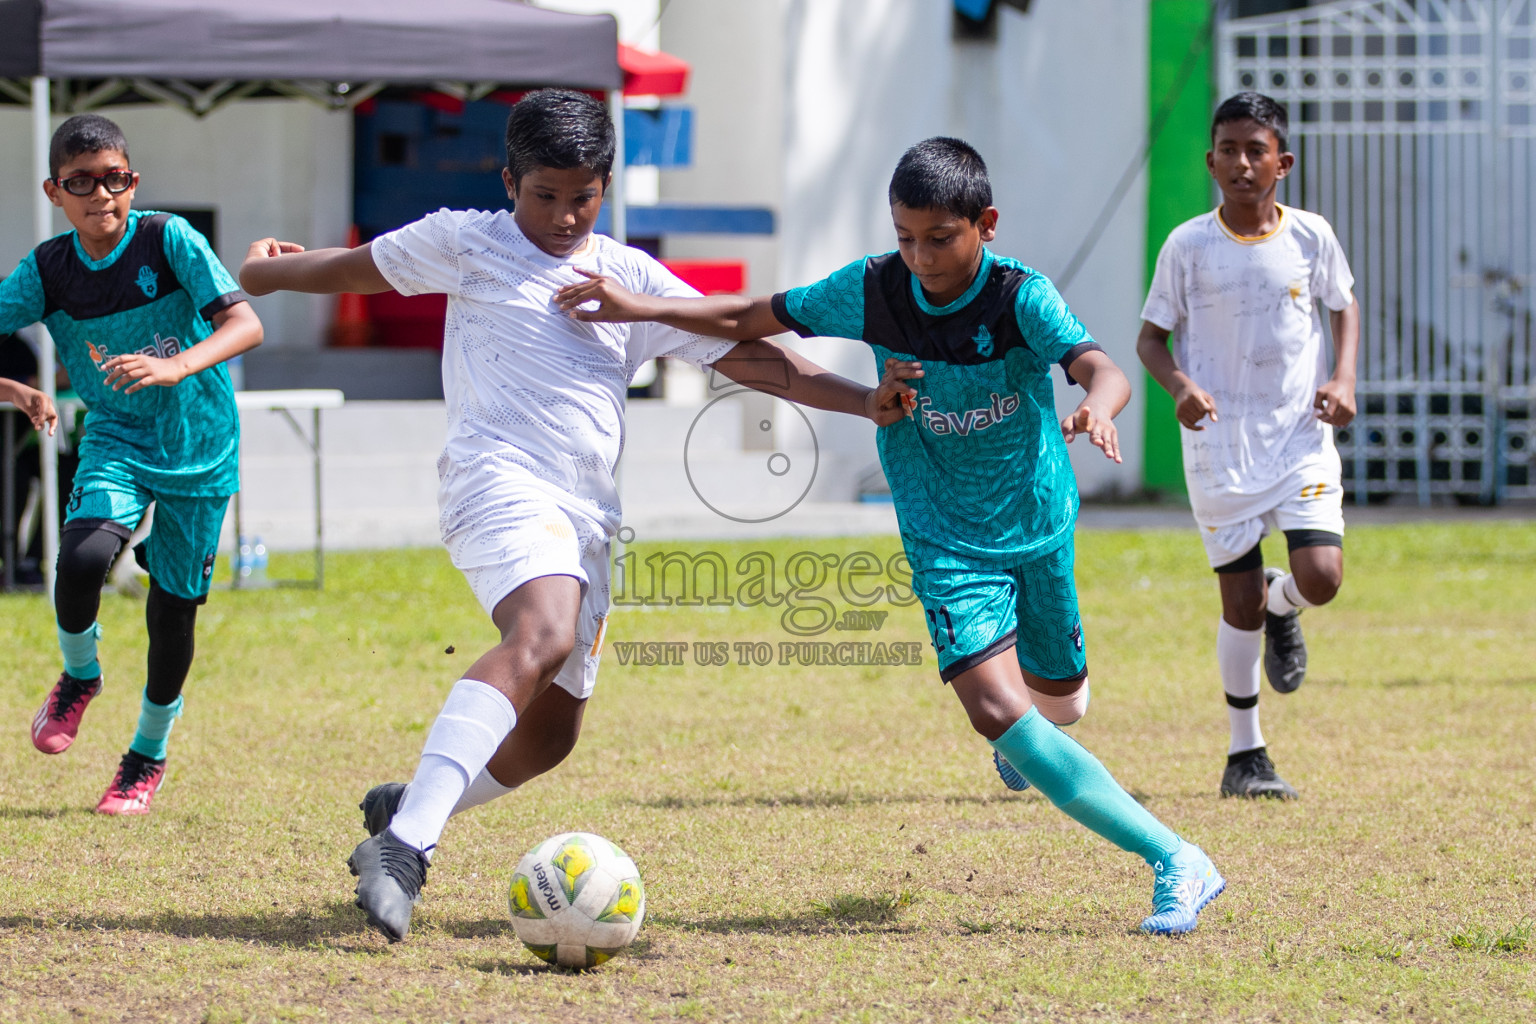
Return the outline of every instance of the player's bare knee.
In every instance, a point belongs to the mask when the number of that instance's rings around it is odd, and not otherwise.
[[[1042,716],[1058,726],[1070,725],[1080,720],[1086,713],[1090,699],[1090,692],[1086,670],[1082,676],[1072,680],[1049,681],[1052,690],[1069,692],[1047,692],[1027,683],[1028,691],[1033,704]]]
[[[568,631],[551,630],[517,631],[507,637],[499,645],[513,672],[517,677],[545,682],[553,679],[565,663],[574,648],[574,636]]]
[[[1292,569],[1295,586],[1301,597],[1313,606],[1327,604],[1336,596],[1343,583],[1343,562],[1336,547],[1308,549],[1306,558],[1297,558],[1294,552]]]
[[[1315,606],[1327,604],[1336,596],[1342,584],[1342,573],[1296,578],[1297,589],[1305,600]]]

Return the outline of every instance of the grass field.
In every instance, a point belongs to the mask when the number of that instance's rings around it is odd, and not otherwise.
[[[142,606],[115,595],[104,602],[106,685],[72,750],[52,759],[31,750],[26,724],[57,671],[51,611],[41,597],[0,597],[0,717],[11,723],[0,746],[0,1019],[35,1021],[1340,1021],[1530,1021],[1536,1002],[1536,527],[1511,523],[1360,528],[1349,535],[1347,586],[1334,606],[1305,615],[1313,670],[1298,694],[1262,696],[1265,729],[1281,772],[1303,792],[1297,804],[1223,802],[1217,795],[1227,724],[1212,652],[1218,599],[1193,533],[1081,534],[1077,569],[1093,679],[1094,708],[1074,732],[1146,806],[1211,853],[1231,883],[1191,937],[1155,940],[1133,931],[1149,906],[1150,871],[1073,823],[1035,794],[1008,795],[936,671],[916,609],[896,607],[877,633],[832,632],[814,639],[922,642],[922,667],[778,666],[784,607],[631,608],[616,613],[583,741],[566,765],[508,798],[450,822],[407,942],[393,947],[364,926],[343,860],[364,835],[355,803],[370,783],[407,776],[449,684],[494,637],[467,589],[438,550],[332,556],[325,591],[217,592],[203,612],[186,714],[172,739],[169,780],[149,818],[113,821],[90,813],[131,735],[143,670]],[[601,832],[629,850],[647,879],[648,922],[629,954],[591,974],[550,971],[519,948],[507,918],[505,887],[517,856],[544,836],[570,828]],[[639,665],[619,643],[771,643],[775,664],[713,666]],[[795,552],[893,554],[893,538],[718,546],[731,566],[748,550],[766,550],[782,568]]]

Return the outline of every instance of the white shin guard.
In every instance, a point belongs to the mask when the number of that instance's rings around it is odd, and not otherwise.
[[[390,825],[390,831],[403,843],[425,852],[435,846],[451,813],[516,723],[516,712],[508,699],[498,690],[480,681],[462,679],[454,686],[427,737],[418,768]]]

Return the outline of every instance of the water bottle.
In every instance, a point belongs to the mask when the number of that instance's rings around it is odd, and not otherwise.
[[[257,535],[251,548],[251,556],[250,569],[248,575],[252,584],[256,586],[263,586],[267,584],[268,552],[261,538]]]
[[[235,573],[242,582],[250,577],[253,565],[253,554],[252,545],[249,538],[239,537],[238,551],[235,562],[234,569]]]

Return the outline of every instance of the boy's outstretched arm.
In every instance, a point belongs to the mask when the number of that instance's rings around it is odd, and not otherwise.
[[[393,290],[374,262],[371,253],[371,242],[355,248],[331,248],[309,251],[296,244],[267,237],[252,244],[239,271],[240,286],[250,295],[259,296],[280,290],[325,294],[349,293],[370,294]]]
[[[1061,424],[1064,440],[1069,443],[1080,433],[1086,434],[1093,445],[1102,449],[1107,457],[1118,463],[1123,462],[1118,445],[1118,433],[1112,419],[1126,406],[1131,394],[1129,380],[1103,350],[1089,350],[1074,360],[1068,370],[1069,375],[1084,387],[1086,393],[1081,403]]]
[[[866,417],[880,427],[900,420],[907,410],[902,398],[915,392],[901,378],[922,377],[921,364],[888,360],[884,377],[877,387],[869,388],[831,372],[789,349],[773,342],[753,339],[738,344],[712,365],[714,369],[740,384],[808,407]]]
[[[185,378],[257,347],[263,339],[263,326],[248,302],[240,301],[216,313],[211,317],[215,330],[206,339],[170,357],[162,358],[139,353],[130,353],[112,357],[100,365],[106,373],[104,383],[113,389],[133,393],[147,386],[175,386]]]
[[[668,298],[632,293],[611,278],[576,269],[589,280],[564,287],[555,294],[555,304],[574,319],[589,322],[625,322],[652,321],[693,333],[746,342],[782,333],[789,329],[774,316],[769,297],[749,298],[744,296],[722,295],[694,298]],[[576,307],[595,301],[597,308],[585,310]]]
[[[1357,412],[1355,392],[1360,324],[1360,312],[1358,300],[1353,300],[1344,310],[1330,311],[1330,326],[1335,348],[1335,369],[1331,378],[1317,390],[1313,405],[1319,419],[1335,427],[1347,427]]]
[[[1208,415],[1213,423],[1219,419],[1214,399],[1179,368],[1168,345],[1169,331],[1151,322],[1143,321],[1137,344],[1137,354],[1150,375],[1174,398],[1177,418],[1184,427],[1193,431],[1200,431],[1204,429],[1198,422]]]
[[[40,431],[46,428],[50,436],[55,433],[58,420],[57,412],[53,402],[45,393],[19,382],[6,378],[0,378],[0,401],[9,401],[19,410],[28,416],[34,428]]]

